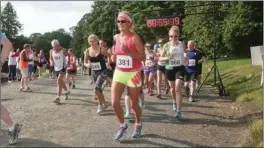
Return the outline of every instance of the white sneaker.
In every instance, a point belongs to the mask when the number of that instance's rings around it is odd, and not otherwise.
[[[194,102],[193,98],[191,97],[189,97],[189,102]]]
[[[106,109],[104,105],[100,105],[99,103],[98,107],[97,114],[99,114],[103,112],[104,110],[105,112],[105,108]]]
[[[8,83],[12,83],[12,81],[8,81]]]

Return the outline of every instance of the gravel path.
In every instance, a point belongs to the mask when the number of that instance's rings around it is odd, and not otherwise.
[[[174,113],[172,110],[172,101],[169,96],[165,99],[159,100],[154,97],[146,96],[146,107],[143,113],[143,136],[139,139],[133,139],[131,136],[133,128],[133,124],[129,122],[129,129],[121,143],[115,142],[113,139],[117,129],[117,120],[111,107],[104,113],[100,116],[96,114],[97,104],[93,99],[93,89],[90,85],[90,79],[86,76],[78,76],[77,85],[77,89],[71,91],[71,95],[67,101],[63,100],[63,105],[56,105],[51,103],[56,95],[56,84],[55,80],[43,78],[34,80],[30,82],[30,86],[33,90],[33,93],[18,92],[19,83],[7,84],[9,83],[2,84],[2,103],[7,107],[15,121],[23,125],[19,140],[15,146],[31,147],[38,146],[54,146],[95,147],[169,147],[190,147],[197,146],[202,147],[206,146],[215,147],[227,147],[240,145],[241,140],[241,136],[244,132],[246,121],[240,109],[234,102],[211,95],[206,95],[211,89],[207,86],[203,87],[197,102],[190,104],[185,97],[183,112],[184,121],[180,124],[173,119]],[[6,131],[2,130],[0,137],[0,146],[7,146],[7,138]],[[104,92],[110,105],[110,88],[108,87]],[[2,124],[2,129],[6,129],[6,126]]]

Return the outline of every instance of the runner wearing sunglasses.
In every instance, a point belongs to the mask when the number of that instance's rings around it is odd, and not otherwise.
[[[185,73],[185,63],[188,62],[186,57],[185,59],[185,47],[184,43],[178,40],[180,34],[179,27],[173,25],[169,31],[169,39],[170,41],[165,44],[163,48],[163,53],[162,53],[160,58],[158,59],[161,61],[166,61],[165,70],[166,68],[166,76],[169,82],[170,86],[170,90],[172,95],[173,101],[173,110],[177,112],[176,113],[175,118],[180,121],[181,117],[182,99],[181,88]]]
[[[123,111],[120,104],[120,100],[125,87],[128,86],[129,88],[129,96],[131,99],[131,105],[133,110],[135,114],[135,128],[132,137],[139,137],[141,134],[142,125],[141,120],[141,110],[138,104],[141,88],[141,62],[145,60],[146,56],[145,57],[144,47],[142,43],[141,39],[137,34],[133,33],[133,25],[134,23],[131,16],[129,12],[120,12],[117,19],[118,27],[121,33],[114,35],[115,43],[115,52],[113,58],[116,58],[116,68],[114,73],[112,85],[111,89],[112,101],[112,105],[120,124],[118,131],[115,137],[116,140],[120,140],[123,136],[128,127],[127,122],[125,124]]]

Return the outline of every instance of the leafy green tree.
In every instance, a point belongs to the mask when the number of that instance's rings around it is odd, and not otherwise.
[[[5,33],[8,38],[15,38],[15,37],[22,28],[22,25],[18,20],[17,14],[15,10],[14,9],[13,5],[9,2],[8,1],[4,8],[2,12],[1,13],[1,22],[2,26],[1,31]]]

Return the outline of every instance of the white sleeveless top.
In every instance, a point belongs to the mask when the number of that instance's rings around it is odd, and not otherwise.
[[[147,53],[146,51],[145,55],[146,53],[146,57],[145,66],[147,67],[151,67],[155,66],[154,59],[154,53]]]
[[[169,49],[170,54],[172,57],[171,61],[170,59],[169,61],[169,65],[173,67],[182,66],[180,65],[185,65],[184,50],[184,48],[181,41],[179,41],[178,46],[171,46],[170,44],[170,51]]]
[[[64,55],[62,49],[61,51],[57,53],[54,51],[52,51],[52,55],[54,62],[54,67],[55,71],[59,71],[63,69],[64,68],[66,68],[66,59]]]

